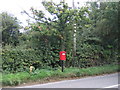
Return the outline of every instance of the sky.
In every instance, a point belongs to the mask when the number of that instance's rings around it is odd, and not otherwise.
[[[43,0],[0,0],[0,13],[3,12],[8,12],[10,14],[15,15],[13,16],[17,17],[17,19],[21,22],[23,23],[21,25],[24,27],[28,25],[26,21],[27,19],[31,19],[25,14],[21,13],[23,10],[28,11],[26,12],[30,13],[30,8],[32,7],[36,9],[43,10],[46,15],[48,15],[50,14],[46,11],[41,3]],[[86,1],[91,1],[89,0],[74,0],[75,3],[75,7],[76,6],[78,5],[77,2],[80,2],[79,6],[80,5],[83,6],[84,5]],[[67,2],[69,6],[72,7],[72,2],[73,0],[65,0],[66,4]],[[52,0],[53,2],[58,3],[62,0]],[[50,0],[45,0],[48,1],[52,1]]]
[[[14,15],[14,16],[18,18],[18,20],[20,20],[24,26],[27,25],[26,20],[27,18],[28,20],[28,16],[24,14],[20,13],[24,10],[29,11],[31,7],[43,9],[43,7],[41,3],[41,0],[0,0],[0,12],[4,12],[4,11]]]
[[[47,11],[45,11],[45,10],[41,3],[43,0],[0,0],[0,13],[3,12],[7,12],[14,15],[14,16],[18,18],[18,20],[20,20],[21,21],[23,26],[26,26],[27,24],[26,20],[29,19],[27,15],[25,14],[20,13],[24,10],[28,12],[30,12],[30,8],[33,7],[36,9],[43,10],[45,14],[46,13],[48,15]],[[75,6],[77,6],[77,2],[80,2],[79,6],[80,4],[81,6],[85,4],[86,1],[92,2],[93,1],[97,1],[95,0],[74,0],[74,3],[75,1]],[[72,6],[72,2],[73,0],[64,0],[67,4],[68,3],[69,6]],[[63,0],[51,0],[54,1],[53,2],[58,3]],[[52,1],[50,0],[45,0],[48,1]],[[102,1],[104,0],[99,0]]]

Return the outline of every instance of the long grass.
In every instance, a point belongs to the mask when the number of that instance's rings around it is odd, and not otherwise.
[[[45,69],[37,70],[30,74],[31,73],[25,72],[21,72],[14,74],[3,74],[2,77],[1,81],[3,86],[16,86],[21,84],[26,83],[31,81],[32,82],[40,81],[44,79],[47,80],[57,78],[61,79],[63,78],[78,77],[88,76],[97,75],[103,74],[116,72],[120,71],[120,67],[119,69],[118,65],[105,65],[103,66],[96,67],[82,68],[76,68],[70,67],[72,68],[67,68],[63,71],[65,72],[61,72],[61,69],[60,68],[55,70],[51,69]],[[47,79],[44,78],[49,78]]]

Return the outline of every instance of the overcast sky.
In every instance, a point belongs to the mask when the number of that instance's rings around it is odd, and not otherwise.
[[[27,18],[28,20],[28,16],[24,14],[22,14],[20,13],[24,10],[29,11],[31,7],[33,7],[37,9],[41,9],[41,10],[45,11],[44,8],[41,3],[43,0],[0,0],[0,13],[5,11],[9,13],[14,15],[16,17],[22,22],[24,26],[27,25],[26,20]],[[80,2],[80,3],[82,6],[84,1],[84,3],[89,0],[74,0],[74,1],[75,3]],[[73,0],[65,0],[65,2],[66,2],[70,5],[68,6],[72,6],[72,2]],[[62,0],[51,0],[56,3],[57,3],[61,1]],[[50,0],[45,0],[48,1],[52,1]],[[47,13],[46,11],[45,13]]]
[[[29,12],[30,8],[33,7],[37,9],[42,10],[46,13],[47,13],[44,9],[44,8],[41,3],[43,0],[0,0],[0,13],[5,11],[9,13],[14,15],[16,17],[22,22],[24,26],[27,25],[26,20],[27,18],[28,20],[28,16],[24,14],[21,14],[22,11],[25,10],[28,12]],[[93,1],[98,1],[96,0],[74,0],[74,3],[75,1],[75,6],[76,6],[78,1],[79,2],[81,3],[79,4],[80,6],[84,5],[86,1],[92,2]],[[69,6],[72,6],[72,2],[73,0],[64,0],[67,4],[68,3]],[[63,0],[52,0],[53,2],[57,3]],[[107,0],[110,1],[120,1],[118,0]],[[108,1],[106,0],[98,0],[101,1]],[[48,1],[52,1],[50,0],[45,0]]]

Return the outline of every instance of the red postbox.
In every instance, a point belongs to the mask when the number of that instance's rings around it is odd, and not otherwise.
[[[60,54],[60,60],[66,60],[66,51],[60,51],[59,56]]]

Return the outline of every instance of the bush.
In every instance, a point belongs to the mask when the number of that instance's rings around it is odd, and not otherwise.
[[[105,49],[99,45],[94,45],[86,43],[85,44],[81,44],[81,48],[78,48],[77,55],[77,60],[76,60],[78,65],[76,65],[82,68],[90,67],[93,66],[91,67],[96,66],[100,66],[106,64],[110,64],[114,62],[116,62],[116,57],[115,59],[116,55],[114,53],[117,53],[115,52],[113,53],[113,50],[111,49]]]
[[[41,51],[29,50],[23,50],[13,49],[9,50],[3,49],[2,54],[2,61],[3,59],[2,64],[2,66],[3,70],[7,72],[7,71],[12,72],[16,72],[27,71],[29,70],[29,66],[32,65],[36,65],[34,66],[38,68],[42,68],[42,58],[40,52]]]
[[[28,71],[29,73],[29,69],[30,65],[31,65],[35,67],[35,71],[37,69],[47,68],[51,67],[54,68],[59,66],[60,65],[59,62],[59,51],[56,49],[55,51],[54,47],[50,47],[52,48],[50,50],[46,50],[46,48],[44,49],[39,50],[31,49],[22,49],[18,48],[12,49],[14,48],[8,49],[3,49],[2,52],[2,67],[4,72],[9,73],[9,72],[13,73],[17,72]]]

